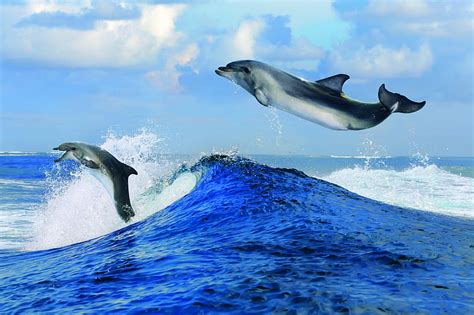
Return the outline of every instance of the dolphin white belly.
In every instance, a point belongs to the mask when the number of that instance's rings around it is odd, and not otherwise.
[[[242,60],[232,62],[223,67],[219,67],[215,70],[216,74],[226,78],[240,86],[256,98],[259,103],[265,106],[271,106],[334,130],[361,130],[373,127],[382,122],[394,112],[411,113],[420,110],[426,102],[415,102],[402,95],[386,90],[385,85],[381,85],[378,92],[379,102],[375,103],[370,103],[353,100],[345,96],[342,90],[343,85],[350,77],[346,74],[339,74],[315,81],[309,81],[290,74],[259,61],[253,60]]]
[[[284,90],[280,88],[275,88],[272,92],[272,100],[270,106],[280,109],[310,121],[314,122],[331,129],[340,130],[347,130],[347,124],[343,122],[339,116],[329,109],[318,105],[315,103],[309,102],[303,99],[291,96],[284,92]]]
[[[114,199],[113,187],[113,183],[109,176],[105,175],[101,169],[95,169],[87,168],[87,171],[93,176],[101,183],[108,193],[112,200]]]

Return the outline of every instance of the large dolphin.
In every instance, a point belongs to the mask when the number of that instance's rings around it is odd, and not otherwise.
[[[259,103],[265,106],[271,106],[288,112],[331,129],[340,130],[362,130],[378,125],[394,112],[405,113],[410,113],[420,110],[426,102],[415,102],[402,95],[387,91],[383,83],[380,87],[378,93],[379,103],[366,103],[354,100],[346,96],[342,91],[342,86],[349,76],[345,74],[340,74],[313,82],[299,78],[262,62],[251,60],[243,60],[229,63],[224,67],[219,67],[215,72],[239,85],[255,97]]]
[[[61,157],[55,160],[56,163],[65,160],[74,160],[89,168],[99,171],[108,179],[112,187],[111,191],[108,189],[113,198],[116,210],[122,219],[127,223],[135,214],[131,205],[129,194],[128,177],[132,174],[138,175],[137,171],[132,167],[123,163],[118,160],[111,154],[107,151],[96,146],[78,142],[66,142],[53,149],[66,152]],[[103,182],[107,189],[108,184]]]

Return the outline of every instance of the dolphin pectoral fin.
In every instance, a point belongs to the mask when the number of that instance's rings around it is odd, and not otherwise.
[[[268,98],[267,97],[263,92],[261,89],[255,89],[255,90],[254,94],[259,103],[264,106],[267,107],[269,106],[268,102]]]
[[[346,80],[347,81],[350,77],[346,74],[339,74],[333,76],[316,81],[317,83],[336,91],[342,93],[342,87]]]

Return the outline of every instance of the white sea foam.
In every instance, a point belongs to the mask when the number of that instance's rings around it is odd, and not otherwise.
[[[30,236],[32,213],[37,205],[28,192],[36,192],[40,191],[45,182],[28,179],[20,179],[2,178],[0,181],[0,249],[15,249],[20,247],[24,244],[26,239]]]
[[[37,211],[31,210],[38,207],[38,202],[26,199],[18,204],[16,196],[4,195],[0,207],[0,248],[18,248],[26,243],[25,249],[32,250],[54,248],[83,241],[101,236],[126,226],[116,213],[112,200],[103,185],[85,168],[82,167],[72,175],[72,179],[64,180],[54,172],[48,176],[46,181],[35,182],[17,179],[1,179],[0,187],[16,187],[32,190],[45,186],[49,187],[45,202],[39,206]],[[360,158],[365,157],[365,162],[362,166],[350,167],[334,171],[323,179],[340,185],[363,196],[395,205],[463,217],[474,217],[474,179],[450,173],[430,163],[427,157],[421,156],[417,159],[421,166],[412,166],[404,170],[389,170],[382,160],[373,156],[386,156],[385,152],[377,148],[376,152],[361,152]],[[183,173],[170,183],[166,179],[178,166],[180,162],[156,153],[166,153],[166,146],[160,138],[151,132],[144,130],[135,135],[127,136],[107,135],[102,147],[110,152],[123,162],[133,166],[139,172],[138,176],[132,175],[129,180],[131,201],[136,213],[131,224],[140,221],[176,201],[191,191],[197,183],[197,177],[191,173]],[[54,167],[65,167],[62,163]],[[233,151],[226,154],[237,154]]]
[[[40,152],[32,152],[14,151],[0,151],[0,156],[22,156],[37,155],[42,153]]]
[[[323,179],[341,186],[351,191],[372,199],[399,206],[418,209],[449,215],[464,217],[474,217],[474,179],[450,173],[432,164],[430,165],[416,166],[400,171],[384,169],[373,169],[366,167],[357,167],[341,169],[333,172]]]
[[[331,158],[348,159],[384,159],[391,158],[391,156],[377,156],[359,155],[353,155],[355,156],[349,155],[330,155]]]
[[[61,181],[56,178],[50,178],[52,189],[47,202],[34,219],[32,240],[24,248],[28,250],[33,250],[55,248],[87,240],[101,236],[126,226],[117,214],[112,200],[104,187],[87,169],[82,169],[73,175],[73,179],[67,182]],[[181,175],[170,185],[164,184],[160,192],[154,193],[152,187],[165,178],[176,168],[176,162],[171,162],[159,156],[161,139],[151,132],[144,130],[137,135],[118,137],[110,133],[101,147],[107,150],[124,163],[131,165],[138,171],[138,176],[132,175],[129,179],[131,201],[136,213],[130,224],[137,222],[162,209],[190,192],[196,184],[196,177],[191,173],[185,173]]]

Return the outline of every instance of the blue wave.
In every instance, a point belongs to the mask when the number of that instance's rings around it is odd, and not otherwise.
[[[285,312],[402,313],[422,312],[431,313],[468,313],[474,311],[474,256],[473,221],[396,207],[362,197],[331,183],[310,177],[295,169],[272,168],[240,157],[214,155],[205,157],[190,168],[182,167],[174,176],[189,170],[201,174],[198,183],[191,193],[145,220],[100,238],[56,249],[33,252],[0,252],[0,270],[4,276],[0,283],[0,309],[6,312],[38,311],[106,313],[110,311],[184,313],[232,312],[239,313]]]

